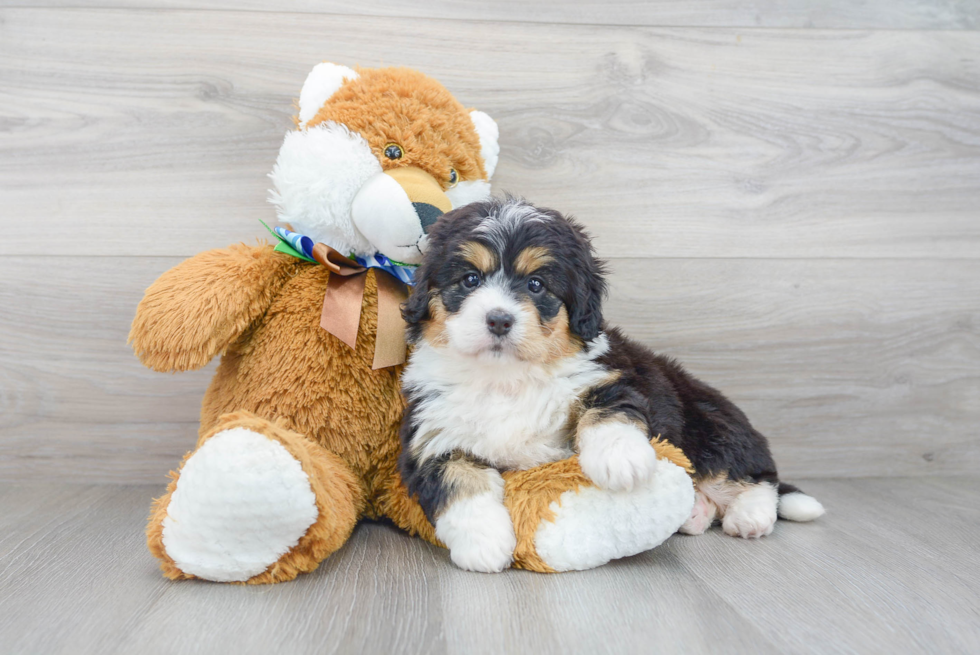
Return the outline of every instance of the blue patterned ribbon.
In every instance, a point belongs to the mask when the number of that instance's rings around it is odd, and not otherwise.
[[[410,286],[414,285],[414,274],[417,266],[398,263],[391,260],[381,253],[367,257],[361,257],[353,254],[349,257],[365,268],[374,268],[383,270],[402,282]],[[313,255],[313,249],[316,244],[310,237],[294,232],[282,227],[277,226],[271,229],[274,234],[283,243],[287,244],[293,252],[285,251],[290,254],[315,263],[316,261]]]

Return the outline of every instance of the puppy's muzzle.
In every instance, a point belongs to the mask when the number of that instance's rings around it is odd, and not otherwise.
[[[503,310],[491,310],[486,317],[486,322],[488,330],[493,334],[501,337],[507,335],[512,329],[515,319],[513,315]]]

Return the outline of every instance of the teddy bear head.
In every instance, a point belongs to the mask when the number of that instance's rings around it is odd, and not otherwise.
[[[498,159],[498,131],[495,122],[483,112],[466,110],[441,84],[419,72],[405,68],[352,69],[331,63],[321,63],[312,70],[301,89],[296,130],[286,135],[271,175],[275,187],[270,198],[282,223],[345,254],[366,257],[379,253],[398,263],[418,264],[427,245],[427,232],[439,216],[451,209],[490,197],[490,180]]]

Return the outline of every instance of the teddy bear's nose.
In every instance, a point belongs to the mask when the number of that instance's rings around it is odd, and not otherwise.
[[[442,210],[435,206],[424,202],[413,202],[412,204],[420,220],[423,232],[427,234],[440,216],[444,214]]]

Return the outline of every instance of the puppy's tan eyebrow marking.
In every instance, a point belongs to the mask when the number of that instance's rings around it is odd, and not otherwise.
[[[532,246],[521,251],[515,259],[515,271],[521,275],[527,275],[554,261],[554,259],[546,247]]]
[[[460,247],[460,251],[465,259],[471,263],[480,271],[484,273],[488,273],[496,269],[497,265],[497,258],[495,253],[488,247],[480,243],[473,241],[467,241]]]

